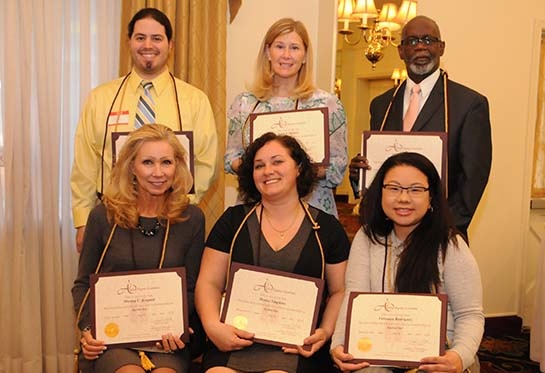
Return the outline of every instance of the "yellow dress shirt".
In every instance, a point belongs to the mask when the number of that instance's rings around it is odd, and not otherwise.
[[[88,215],[97,202],[97,192],[102,193],[108,185],[112,164],[112,145],[111,140],[113,132],[129,132],[133,130],[137,103],[143,89],[140,85],[142,78],[133,70],[122,86],[123,77],[100,85],[91,92],[84,106],[75,134],[74,155],[71,177],[72,207],[74,226],[78,227],[86,225]],[[200,90],[174,77],[178,98],[181,127],[179,122],[173,81],[167,69],[162,74],[152,80],[153,86],[152,90],[155,102],[155,115],[156,123],[164,124],[174,130],[193,131],[194,153],[194,194],[190,196],[192,203],[198,203],[213,181],[215,176],[217,159],[217,133],[212,110],[207,96]],[[102,182],[102,167],[104,182]],[[119,89],[119,93],[113,101]]]

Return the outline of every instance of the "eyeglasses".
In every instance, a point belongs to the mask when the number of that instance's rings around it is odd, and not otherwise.
[[[413,47],[418,45],[418,43],[421,43],[427,46],[428,46],[434,43],[440,42],[442,41],[438,38],[427,35],[428,36],[418,37],[408,37],[400,42],[403,45],[407,45]]]
[[[383,188],[386,193],[390,195],[395,196],[401,195],[402,191],[407,191],[408,195],[412,197],[420,197],[424,195],[428,190],[429,192],[429,187],[417,186],[413,186],[405,187],[395,184],[383,184]]]

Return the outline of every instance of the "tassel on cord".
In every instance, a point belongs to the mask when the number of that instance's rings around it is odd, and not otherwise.
[[[141,365],[145,371],[151,371],[155,366],[145,353],[144,351],[139,351],[139,355],[141,360]]]
[[[80,352],[79,348],[74,348],[74,366],[73,373],[79,373],[79,352]]]

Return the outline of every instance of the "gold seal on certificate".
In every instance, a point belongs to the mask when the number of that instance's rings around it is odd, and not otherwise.
[[[169,333],[180,336],[186,343],[189,339],[186,286],[185,279],[185,268],[179,268],[96,274],[91,275],[91,308],[93,316],[93,333],[98,340],[103,340],[108,345],[135,347],[150,345],[161,340],[162,335]]]
[[[115,338],[118,336],[119,332],[119,326],[117,323],[111,322],[107,324],[106,324],[104,328],[104,334],[109,337],[111,338]]]
[[[329,164],[329,130],[328,109],[326,107],[291,111],[260,113],[251,113],[249,117],[250,127],[250,141],[252,142],[265,133],[270,132],[280,135],[288,135],[297,139],[310,157],[313,163],[326,166]]]
[[[349,297],[345,343],[345,352],[352,354],[355,362],[366,361],[373,365],[409,367],[416,367],[420,365],[420,359],[426,356],[438,356],[444,353],[446,337],[446,326],[447,296],[443,294],[402,294],[380,293],[364,293],[352,292]]]
[[[372,341],[368,338],[359,338],[357,346],[359,351],[366,352],[370,351],[372,348]]]
[[[421,154],[428,158],[435,166],[442,180],[447,180],[447,134],[444,132],[408,132],[386,131],[364,131],[362,142],[362,150],[361,154],[365,155],[371,168],[365,172],[365,181],[364,185],[360,176],[360,190],[363,190],[362,186],[369,187],[380,167],[385,160],[391,156],[403,152],[413,152]]]
[[[302,346],[305,338],[311,335],[315,329],[322,296],[324,283],[322,279],[304,276],[253,266],[233,263],[231,269],[229,283],[220,321],[235,327],[255,334],[254,340],[260,343],[283,346]]]
[[[241,315],[237,315],[232,318],[232,322],[235,327],[242,330],[246,330],[248,325],[248,321],[247,317]]]

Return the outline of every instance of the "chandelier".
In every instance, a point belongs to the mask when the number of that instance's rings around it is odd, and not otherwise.
[[[402,27],[412,18],[416,15],[417,0],[403,0],[399,10],[395,3],[384,3],[380,11],[378,11],[373,0],[339,0],[337,18],[344,26],[337,31],[342,34],[345,42],[349,45],[355,45],[362,41],[367,44],[364,51],[365,56],[372,64],[373,71],[377,62],[381,60],[384,54],[383,49],[391,45],[396,47],[400,44],[396,40]],[[361,30],[356,40],[350,40],[349,36],[355,32],[350,29],[349,23],[359,23],[357,27]],[[367,25],[369,20],[373,20],[371,25]]]

